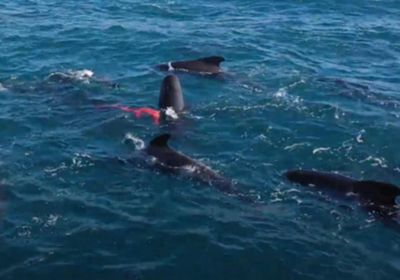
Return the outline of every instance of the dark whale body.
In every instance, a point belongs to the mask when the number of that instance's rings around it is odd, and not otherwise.
[[[206,57],[194,60],[184,61],[180,61],[170,62],[166,64],[161,64],[157,66],[159,70],[166,71],[181,71],[193,73],[208,74],[217,74],[222,73],[220,66],[221,61],[222,62],[226,60],[220,56],[209,56],[211,57]]]
[[[368,180],[357,180],[337,174],[325,172],[300,170],[292,170],[294,171],[289,171],[284,174],[289,181],[306,186],[313,186],[332,190],[344,194],[352,193],[356,196],[366,210],[371,211],[381,216],[388,217],[395,215],[398,207],[396,203],[396,199],[400,194],[400,188],[392,184]]]
[[[168,75],[163,79],[160,90],[159,101],[159,109],[164,110],[168,108],[172,108],[177,113],[184,111],[185,105],[181,85],[178,77],[174,75]]]
[[[177,175],[182,174],[187,175],[196,180],[205,184],[211,185],[223,192],[229,194],[247,202],[253,202],[252,198],[238,191],[235,187],[232,181],[224,177],[205,165],[196,161],[185,155],[169,147],[168,142],[171,136],[170,134],[163,134],[154,138],[145,149],[146,154],[155,158],[154,165],[159,170]]]

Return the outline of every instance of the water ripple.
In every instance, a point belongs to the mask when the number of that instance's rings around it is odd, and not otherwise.
[[[397,1],[304,1],[300,3],[263,1],[133,1],[119,0],[106,3],[95,1],[6,1],[0,4],[0,123],[1,131],[0,156],[0,247],[3,258],[0,267],[0,279],[55,279],[87,278],[110,279],[317,279],[334,278],[357,279],[395,279],[399,272],[399,235],[397,230],[386,225],[361,209],[354,203],[290,184],[282,178],[282,173],[293,168],[322,169],[362,179],[381,180],[398,184],[400,176],[400,153],[395,144],[399,138],[400,7]],[[154,65],[167,61],[222,54],[227,60],[221,65],[228,74],[221,80],[185,74],[180,75],[188,112],[184,114],[181,126],[156,126],[147,119],[141,119],[117,110],[100,110],[98,105],[119,104],[134,107],[157,107],[158,95],[163,74],[156,71]],[[177,133],[170,145],[243,185],[241,191],[260,197],[257,206],[246,205],[213,189],[184,178],[176,178],[148,168],[140,153],[154,135],[172,130]]]

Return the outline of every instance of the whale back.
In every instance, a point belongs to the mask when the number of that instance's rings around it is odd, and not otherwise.
[[[220,63],[226,60],[222,57],[218,56],[209,56],[211,57],[206,57],[195,60],[188,61],[174,62],[173,61],[172,66],[174,69],[181,70],[185,70],[190,72],[211,73],[213,74],[222,72],[221,71],[220,67]]]
[[[162,134],[152,139],[146,149],[147,154],[154,157],[156,159],[155,166],[161,170],[169,173],[178,174],[183,174],[188,175],[192,178],[208,185],[213,185],[214,187],[222,192],[235,196],[239,199],[246,202],[256,202],[253,198],[243,193],[236,189],[232,181],[232,180],[226,178],[214,171],[209,167],[190,158],[189,157],[174,150],[169,147],[168,142],[171,137],[171,134]]]
[[[400,195],[400,188],[392,184],[381,182],[367,180],[363,181],[358,181],[354,183],[354,191],[359,194],[362,198],[381,205],[392,206],[396,204],[396,197]]]
[[[209,74],[217,74],[222,72],[220,65],[226,59],[221,56],[208,56],[210,57],[205,57],[193,60],[181,61],[177,61],[171,62],[167,64],[161,64],[157,66],[160,70],[165,71],[175,71],[173,70],[198,73]]]
[[[313,186],[317,187],[324,188],[340,192],[347,192],[352,191],[353,184],[355,180],[344,176],[332,173],[324,172],[313,171],[299,170],[293,170],[285,173],[286,178],[290,181],[296,183],[300,184],[304,186]]]
[[[226,60],[224,59],[226,58],[219,56],[212,56],[208,57],[205,57],[197,60],[208,64],[213,65],[220,67],[220,63]]]

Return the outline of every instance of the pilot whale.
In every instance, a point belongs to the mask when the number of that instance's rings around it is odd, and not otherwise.
[[[166,110],[171,107],[176,113],[180,113],[185,109],[185,105],[181,85],[178,77],[174,75],[167,75],[163,80],[161,84],[159,97],[159,101],[158,105],[160,110]]]
[[[150,116],[155,124],[159,125],[161,121],[178,119],[178,114],[182,112],[185,108],[185,105],[181,85],[178,77],[174,75],[167,75],[163,80],[161,84],[160,92],[159,97],[158,110],[153,108],[147,107],[138,107],[134,108],[122,105],[114,104],[116,105],[100,105],[96,107],[101,108],[113,108],[121,110],[125,112],[133,113],[136,118],[140,118],[144,116]]]
[[[193,73],[208,74],[218,74],[223,72],[219,65],[226,59],[221,56],[209,56],[211,57],[206,57],[198,59],[185,61],[177,61],[171,62],[164,64],[157,65],[157,68],[163,71],[181,71]]]
[[[397,196],[400,196],[400,188],[392,184],[369,180],[359,180],[333,173],[315,171],[297,170],[294,170],[288,171],[284,174],[289,181],[306,186],[313,186],[334,191],[345,195],[352,194],[359,200],[363,208],[374,213],[384,217],[390,217],[396,214],[399,207],[396,203]]]
[[[54,72],[49,75],[46,79],[46,81],[50,82],[54,82],[62,84],[72,84],[77,82],[81,82],[85,84],[89,84],[89,83],[93,82],[100,85],[115,88],[119,88],[120,86],[119,84],[114,82],[102,79],[97,78],[94,73],[93,71],[86,69],[82,70],[63,72]]]
[[[145,149],[145,153],[153,158],[152,164],[158,169],[176,175],[186,175],[198,181],[208,185],[213,186],[222,192],[223,192],[236,197],[243,201],[250,202],[254,202],[254,199],[238,190],[232,180],[226,178],[216,172],[209,167],[169,147],[168,142],[171,137],[171,134],[162,134],[153,138]]]

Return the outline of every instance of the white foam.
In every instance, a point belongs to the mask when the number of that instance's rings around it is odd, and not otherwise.
[[[33,218],[32,216],[32,221],[37,224],[38,224],[42,223],[42,219],[41,219],[38,217],[34,216]]]
[[[281,88],[273,95],[278,98],[282,98],[286,97],[288,93],[287,92],[286,87],[282,88]]]
[[[143,150],[145,148],[145,144],[143,140],[137,137],[136,137],[130,133],[127,133],[124,138],[123,142],[124,142],[128,141],[134,144],[135,148],[135,150]]]
[[[386,160],[383,158],[381,158],[369,156],[365,159],[360,161],[360,163],[367,162],[373,161],[372,162],[371,166],[377,167],[378,166],[382,167],[383,168],[387,168]]]
[[[172,107],[167,107],[166,111],[165,109],[165,114],[167,118],[167,119],[174,120],[178,119],[179,118],[177,113],[176,113]]]
[[[60,215],[50,214],[48,217],[42,218],[36,216],[32,217],[32,222],[35,224],[43,225],[45,227],[51,227],[56,225],[58,220],[62,217]]]
[[[67,168],[67,166],[64,162],[59,165],[60,166],[54,167],[46,167],[44,170],[44,172],[49,173],[52,175],[56,175],[57,172],[61,170],[63,170]]]
[[[47,227],[55,226],[60,217],[60,216],[52,214],[50,214],[47,221],[46,221],[44,226]]]
[[[184,173],[188,174],[192,174],[196,172],[197,168],[195,165],[186,165],[182,167],[182,171],[184,171]]]
[[[93,77],[94,73],[93,71],[86,69],[81,70],[71,71],[70,74],[74,76],[76,78],[81,80],[91,78]]]
[[[72,159],[72,163],[71,167],[77,168],[81,168],[85,167],[92,166],[95,164],[89,160],[91,160],[91,159],[90,155],[83,153],[75,153],[74,157]]]
[[[326,147],[321,147],[319,148],[314,149],[312,153],[315,154],[328,151],[332,148]]]
[[[267,136],[263,134],[260,134],[256,136],[256,140],[257,139],[261,141],[264,141],[268,139],[268,137]]]
[[[365,130],[363,129],[358,133],[360,134],[356,137],[356,141],[359,143],[363,143],[364,142],[362,138],[363,134],[364,132],[365,134]]]
[[[88,69],[84,69],[82,70],[71,70],[65,73],[63,72],[54,72],[50,74],[47,78],[47,79],[51,79],[52,77],[64,79],[70,79],[80,81],[87,83],[89,83],[89,80],[94,76],[94,72]]]
[[[304,142],[300,143],[297,143],[284,147],[284,150],[289,150],[291,151],[297,148],[297,147],[306,146],[310,146],[310,143]]]
[[[150,156],[146,158],[146,163],[150,165],[154,165],[158,163],[158,162],[157,158],[153,156]]]
[[[31,227],[29,226],[21,226],[21,227],[17,229],[17,233],[19,237],[26,238],[30,238],[31,236]]]
[[[0,83],[0,92],[5,91],[8,89],[1,84],[3,83]]]
[[[278,89],[278,90],[274,95],[274,96],[279,98],[283,98],[287,97],[288,93],[288,90],[293,88],[300,84],[304,84],[305,82],[305,80],[304,79],[300,79],[300,80],[288,85]],[[295,102],[301,101],[299,100],[295,100]]]

